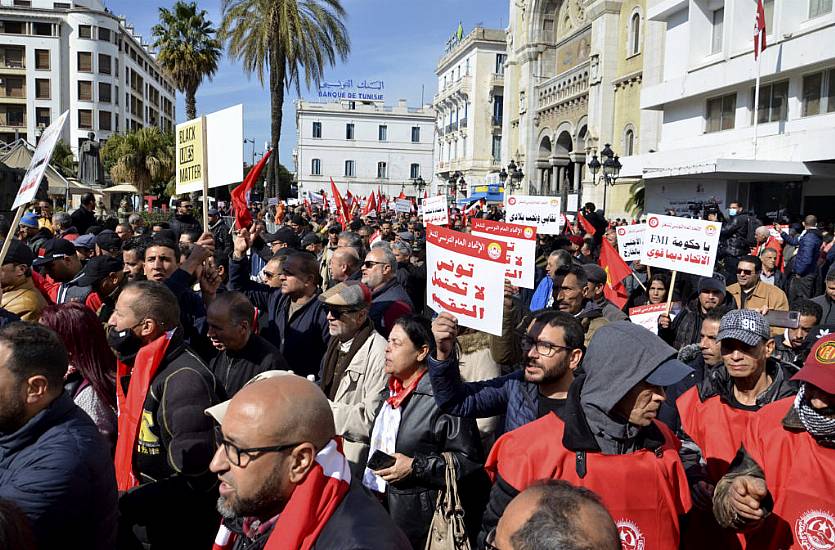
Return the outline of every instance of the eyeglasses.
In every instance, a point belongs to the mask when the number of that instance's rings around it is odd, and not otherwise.
[[[272,279],[278,275],[277,273],[273,273],[268,271],[263,271],[263,274],[266,279]]]
[[[752,270],[746,269],[739,269],[738,267],[737,272],[737,274],[751,275],[753,272]]]
[[[224,438],[220,426],[215,426],[216,441],[218,446],[222,445],[227,458],[230,462],[237,467],[245,468],[250,462],[262,454],[286,451],[300,445],[302,442],[277,446],[252,448],[239,448]]]
[[[485,550],[500,550],[495,544],[496,533],[496,529],[495,527],[489,531],[487,536],[485,539]]]
[[[363,266],[367,269],[371,269],[376,265],[383,265],[387,263],[385,262],[381,262],[367,260],[363,262]]]
[[[355,313],[361,309],[349,309],[341,307],[325,306],[325,312],[335,319],[340,319],[343,315]]]
[[[535,347],[536,351],[540,356],[547,357],[551,357],[560,349],[568,351],[572,351],[572,348],[565,346],[550,343],[533,339],[527,336],[524,336],[521,343],[522,350],[526,353]]]

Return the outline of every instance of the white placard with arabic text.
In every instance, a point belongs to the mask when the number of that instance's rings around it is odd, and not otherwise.
[[[507,245],[503,241],[475,236],[450,230],[440,226],[427,225],[426,232],[427,303],[436,312],[448,312],[456,317],[460,325],[499,336],[502,332],[502,320],[504,292],[504,277],[508,262]]]
[[[447,196],[443,195],[426,198],[422,200],[421,206],[422,210],[422,215],[424,224],[445,225],[449,224]]]
[[[410,213],[412,210],[412,205],[410,201],[406,199],[397,199],[395,203],[395,211],[399,213]]]
[[[536,236],[537,232],[535,227],[512,224],[478,218],[472,218],[471,223],[471,234],[480,237],[500,239],[507,243],[509,261],[505,274],[511,285],[533,289],[535,277]]]
[[[65,111],[62,115],[46,128],[42,134],[23,179],[11,208],[13,210],[32,201],[36,194],[55,147],[60,136],[61,131],[67,118],[69,111]]]
[[[666,311],[666,303],[659,304],[647,304],[647,305],[629,308],[629,318],[632,323],[642,326],[655,334],[658,332],[658,317]]]
[[[539,234],[559,234],[562,226],[561,207],[561,198],[552,196],[516,195],[511,195],[507,200],[505,207],[505,222],[535,226]]]
[[[653,214],[648,214],[640,261],[645,265],[709,277],[713,275],[717,253],[721,223],[710,221]]]
[[[616,231],[619,256],[626,262],[640,260],[642,247],[643,238],[646,228],[646,224],[631,224],[633,225],[619,226]]]

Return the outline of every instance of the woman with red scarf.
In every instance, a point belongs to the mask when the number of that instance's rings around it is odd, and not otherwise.
[[[373,458],[377,450],[395,458],[395,462],[390,467],[379,467],[370,458],[370,464],[378,469],[367,468],[363,480],[365,486],[381,494],[381,499],[395,522],[406,534],[415,549],[424,547],[439,492],[444,489],[446,463],[442,453],[449,452],[454,457],[459,488],[465,511],[465,520],[471,540],[475,540],[490,484],[483,470],[483,451],[475,420],[444,414],[437,408],[427,370],[427,358],[435,349],[435,342],[428,321],[412,315],[399,318],[391,332],[386,350],[385,372],[389,374],[389,396],[376,418],[371,437],[369,456]]]

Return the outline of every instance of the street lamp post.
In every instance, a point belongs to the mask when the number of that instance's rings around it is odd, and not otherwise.
[[[421,176],[417,176],[419,177],[413,179],[413,184],[417,191],[418,196],[420,196],[423,192],[426,186],[426,182]]]
[[[506,188],[510,190],[511,194],[521,188],[522,182],[524,175],[520,167],[518,168],[514,160],[511,160],[505,171],[505,167],[498,175],[503,182]]]
[[[606,212],[607,190],[608,185],[614,186],[619,176],[619,173],[622,167],[618,156],[611,148],[610,144],[606,143],[603,149],[600,153],[603,163],[599,160],[597,154],[594,154],[587,165],[592,174],[592,182],[595,186],[602,181],[604,185],[603,210],[604,217]],[[597,178],[597,172],[601,172],[601,178]]]

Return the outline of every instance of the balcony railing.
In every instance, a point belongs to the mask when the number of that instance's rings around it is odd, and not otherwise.
[[[11,127],[25,127],[26,124],[25,119],[25,113],[21,111],[22,112],[8,112],[4,113],[0,112],[0,126]]]
[[[539,111],[555,108],[588,94],[589,86],[589,61],[585,62],[546,81],[538,86]]]
[[[0,68],[7,69],[25,69],[25,64],[22,58],[7,55],[6,57],[0,57]]]
[[[459,123],[459,128],[467,128],[467,119],[465,118],[463,119],[461,119]]]
[[[504,73],[493,73],[491,76],[491,86],[498,86],[503,87],[504,82]]]
[[[472,88],[472,76],[464,76],[456,80],[447,83],[447,84],[439,93],[434,96],[434,102],[437,103],[446,99],[456,94],[470,95]]]
[[[492,125],[495,126],[502,126],[503,122],[503,118],[500,114],[499,116],[494,115],[493,117],[492,115]]]

